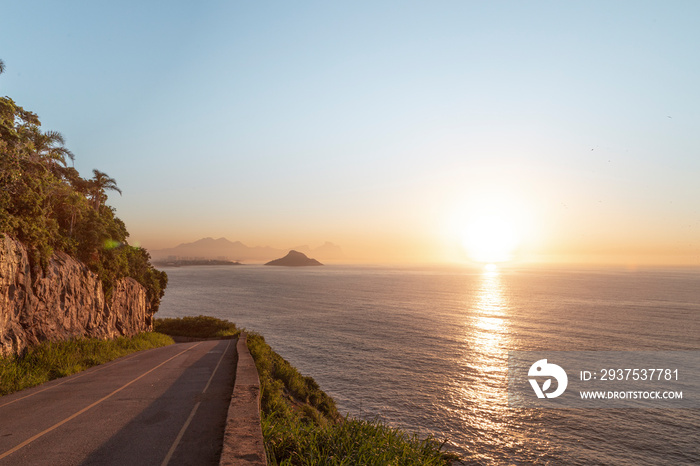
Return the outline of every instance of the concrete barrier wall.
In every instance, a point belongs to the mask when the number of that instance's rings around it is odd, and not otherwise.
[[[239,338],[237,344],[238,359],[235,382],[227,418],[222,452],[220,461],[220,465],[267,465],[261,427],[260,408],[260,383],[255,363],[247,347],[247,334],[243,333]]]

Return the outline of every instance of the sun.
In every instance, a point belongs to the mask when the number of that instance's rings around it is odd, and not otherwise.
[[[532,246],[537,239],[536,214],[527,191],[509,189],[502,184],[492,183],[488,186],[472,188],[460,197],[456,197],[448,209],[445,225],[445,237],[449,245],[450,251],[457,252],[456,247],[471,261],[487,265],[508,262],[519,261],[531,254]]]
[[[463,246],[472,260],[485,263],[493,263],[510,261],[521,240],[517,223],[514,218],[510,218],[503,212],[482,212],[467,220],[462,239]]]

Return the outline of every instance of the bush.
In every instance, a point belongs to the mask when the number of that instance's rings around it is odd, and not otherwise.
[[[230,337],[239,335],[241,331],[232,322],[212,317],[200,315],[196,317],[168,318],[164,318],[154,319],[154,331],[173,336],[179,336],[195,338],[203,338]]]

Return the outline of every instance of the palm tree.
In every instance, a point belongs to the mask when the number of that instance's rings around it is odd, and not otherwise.
[[[0,74],[2,74],[3,73],[5,69],[5,65],[3,61],[2,60],[1,58],[0,61]]]
[[[37,158],[48,160],[49,164],[53,166],[58,162],[67,167],[67,158],[74,161],[74,156],[71,151],[65,148],[65,140],[61,133],[54,131],[41,132],[38,126],[31,131],[29,137],[34,154]]]
[[[101,205],[102,206],[107,199],[106,190],[111,190],[116,191],[121,195],[122,193],[116,184],[116,180],[108,176],[107,174],[96,169],[93,169],[93,178],[87,181],[89,185],[88,189],[88,193],[92,200],[94,209],[98,212]]]

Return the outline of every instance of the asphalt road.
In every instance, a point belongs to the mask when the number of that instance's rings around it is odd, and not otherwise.
[[[0,398],[0,465],[216,465],[218,461],[222,445],[224,427],[235,375],[236,339],[177,344],[133,354],[83,372]]]

